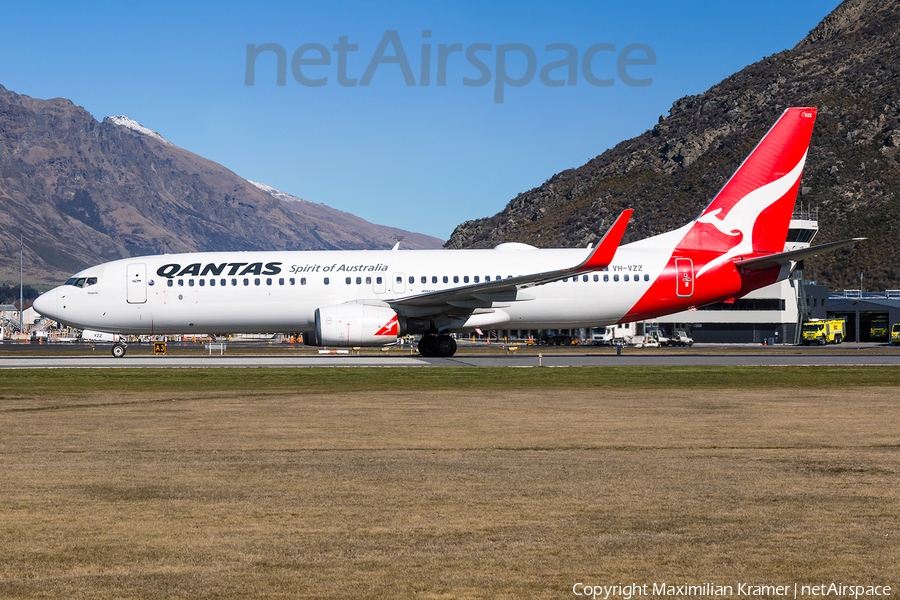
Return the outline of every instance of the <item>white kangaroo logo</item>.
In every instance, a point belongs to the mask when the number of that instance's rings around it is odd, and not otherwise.
[[[722,208],[701,215],[695,222],[712,225],[725,235],[732,236],[742,235],[741,241],[727,252],[709,262],[698,272],[697,276],[739,255],[752,253],[752,230],[760,214],[785,195],[800,178],[805,163],[807,152],[791,171],[780,178],[750,192],[738,201],[724,217],[719,218]]]

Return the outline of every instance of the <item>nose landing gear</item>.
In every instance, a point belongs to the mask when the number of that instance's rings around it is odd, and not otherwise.
[[[112,356],[116,358],[120,358],[124,356],[126,352],[127,346],[126,342],[118,341],[112,346]]]

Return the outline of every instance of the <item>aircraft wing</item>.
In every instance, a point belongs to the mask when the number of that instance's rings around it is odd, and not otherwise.
[[[853,238],[850,239],[797,250],[762,256],[758,257],[746,258],[735,261],[735,266],[742,269],[766,269],[784,266],[792,266],[792,264],[809,257],[834,250],[859,241],[865,240],[867,238]]]
[[[390,305],[401,312],[406,307],[453,307],[465,309],[489,308],[498,304],[532,299],[532,297],[518,292],[521,290],[557,281],[583,273],[605,269],[613,260],[633,211],[629,209],[622,212],[597,246],[581,263],[572,267],[558,270],[536,273],[420,294],[388,301]]]

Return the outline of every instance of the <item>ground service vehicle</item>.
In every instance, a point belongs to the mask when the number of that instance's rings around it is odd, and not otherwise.
[[[802,329],[802,343],[805,345],[816,343],[820,345],[825,345],[826,343],[839,344],[843,341],[845,334],[845,321],[842,319],[820,319],[818,320],[812,320],[803,324]]]
[[[885,319],[879,319],[871,321],[870,332],[870,336],[873,340],[877,340],[888,337],[888,321]]]
[[[692,347],[694,342],[692,338],[688,336],[686,332],[682,331],[676,331],[673,336],[669,341],[669,346],[685,346]]]
[[[890,343],[893,345],[900,345],[900,323],[897,323],[892,326],[891,330]]]

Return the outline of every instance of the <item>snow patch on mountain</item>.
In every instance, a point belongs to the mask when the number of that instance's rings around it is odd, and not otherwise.
[[[136,121],[124,115],[115,115],[117,116],[106,117],[104,120],[119,126],[125,127],[143,135],[146,135],[154,138],[168,145],[174,145],[164,138],[154,130],[145,127]]]
[[[286,193],[276,189],[269,185],[249,180],[246,180],[250,183],[277,199],[285,201],[306,202],[311,202],[309,201]]]

